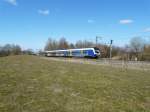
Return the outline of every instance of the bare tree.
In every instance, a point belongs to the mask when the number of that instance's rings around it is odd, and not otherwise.
[[[59,42],[57,40],[53,40],[52,43],[52,50],[56,50],[59,49]]]
[[[60,37],[59,44],[59,49],[68,49],[69,47],[67,40],[63,37],[61,39]]]
[[[20,46],[18,45],[13,45],[13,49],[12,53],[16,55],[22,54],[21,53],[22,51]]]
[[[85,40],[84,41],[80,40],[76,42],[76,47],[79,48],[83,48],[94,47],[95,46],[93,42]]]
[[[77,49],[78,48],[83,48],[83,44],[81,40],[77,41],[75,45]]]
[[[85,48],[90,47],[94,47],[95,46],[93,42],[85,40],[83,41],[83,45]]]
[[[53,41],[52,38],[48,38],[48,40],[44,49],[47,50],[51,50],[52,49],[52,45]]]
[[[150,44],[148,44],[144,46],[144,47],[143,60],[145,60],[150,61]]]
[[[133,53],[135,54],[136,58],[138,58],[139,54],[139,53],[143,52],[145,43],[144,44],[144,40],[140,37],[135,37],[131,39],[130,42],[130,46]]]
[[[74,49],[75,47],[76,46],[72,43],[70,43],[69,46],[70,49]]]
[[[59,46],[57,41],[51,38],[49,38],[45,46],[44,50],[54,50],[58,49],[58,45]]]

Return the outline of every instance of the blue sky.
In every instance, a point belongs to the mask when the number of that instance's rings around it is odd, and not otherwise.
[[[95,41],[95,37],[98,36],[104,37],[98,42],[102,42],[108,44],[110,39],[114,39],[114,44],[121,46],[127,44],[132,37],[137,36],[142,36],[145,38],[150,35],[150,0],[0,0],[0,45],[3,45],[7,43],[12,43],[21,45],[25,49],[30,48],[34,49],[38,49],[43,48],[48,38],[51,37],[57,39],[64,37],[70,42],[74,42],[80,40],[86,39],[91,41]]]

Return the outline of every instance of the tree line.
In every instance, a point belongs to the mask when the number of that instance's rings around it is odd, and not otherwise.
[[[145,40],[141,37],[135,37],[131,38],[131,39],[128,45],[126,45],[123,47],[115,47],[114,45],[113,52],[114,54],[113,55],[114,57],[118,57],[123,60],[136,60],[143,61],[147,60],[150,61],[150,40],[148,41]]]
[[[22,51],[20,46],[18,45],[11,44],[7,44],[3,46],[0,46],[0,54],[1,58],[3,56],[15,55],[17,55],[21,54]]]
[[[67,38],[62,37],[62,39],[61,37],[59,41],[58,39],[58,41],[52,38],[49,38],[45,46],[44,50],[52,50],[63,49],[61,50],[66,49],[81,48],[92,47],[96,46],[95,45],[93,42],[85,40],[82,41],[82,40],[77,41],[74,45],[74,43],[70,43],[65,39]]]
[[[125,47],[121,47],[114,45],[112,47],[112,57],[113,59],[128,60],[142,60],[140,61],[149,60],[150,62],[150,39],[149,42],[148,42],[141,37],[134,37],[130,40],[129,44],[124,46]],[[68,42],[66,39],[66,38],[63,37],[58,40],[51,38],[48,39],[46,44],[44,48],[44,50],[55,50],[62,49],[60,50],[67,49],[82,48],[97,47],[100,49],[101,53],[101,58],[109,58],[110,54],[110,45],[105,45],[107,44],[98,43],[97,46],[94,42],[86,40],[78,40],[77,42],[73,43]],[[11,44],[5,44],[7,45],[0,46],[0,57],[4,56],[15,55],[26,54],[31,55],[35,55],[35,54],[32,49],[22,50],[22,49],[19,45]],[[39,54],[43,52],[40,49]]]
[[[3,46],[0,46],[0,57],[2,57],[12,55],[21,55],[25,54],[30,55],[34,55],[35,54],[32,49],[22,50],[22,49],[19,45],[11,44],[7,44]]]
[[[150,42],[146,42],[142,37],[133,37],[130,41],[128,45],[126,45],[123,47],[119,47],[115,45],[112,46],[112,57],[113,59],[130,60],[150,60]],[[86,40],[80,40],[74,43],[70,43],[66,40],[67,39],[63,37],[58,40],[51,38],[48,39],[46,44],[44,50],[50,50],[65,49],[82,48],[95,47],[95,46],[99,48],[101,51],[101,57],[104,58],[109,58],[110,54],[110,45],[105,45],[107,44],[98,43],[97,46],[94,42]]]

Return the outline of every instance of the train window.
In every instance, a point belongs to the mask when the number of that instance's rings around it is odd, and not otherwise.
[[[94,50],[99,50],[99,48],[95,47],[94,46]]]
[[[100,51],[99,50],[95,50],[96,53],[100,53]]]
[[[95,47],[94,49],[96,53],[100,53],[100,52],[99,48],[97,48]]]
[[[83,50],[83,54],[86,55],[88,54],[88,50]]]

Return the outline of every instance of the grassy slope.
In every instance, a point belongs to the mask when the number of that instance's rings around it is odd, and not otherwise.
[[[108,68],[101,66],[92,65],[74,64],[61,62],[49,61],[43,60],[37,57],[27,56],[10,56],[12,57],[0,58],[0,112],[150,112],[150,71],[138,71],[130,70],[126,71],[119,69]]]

